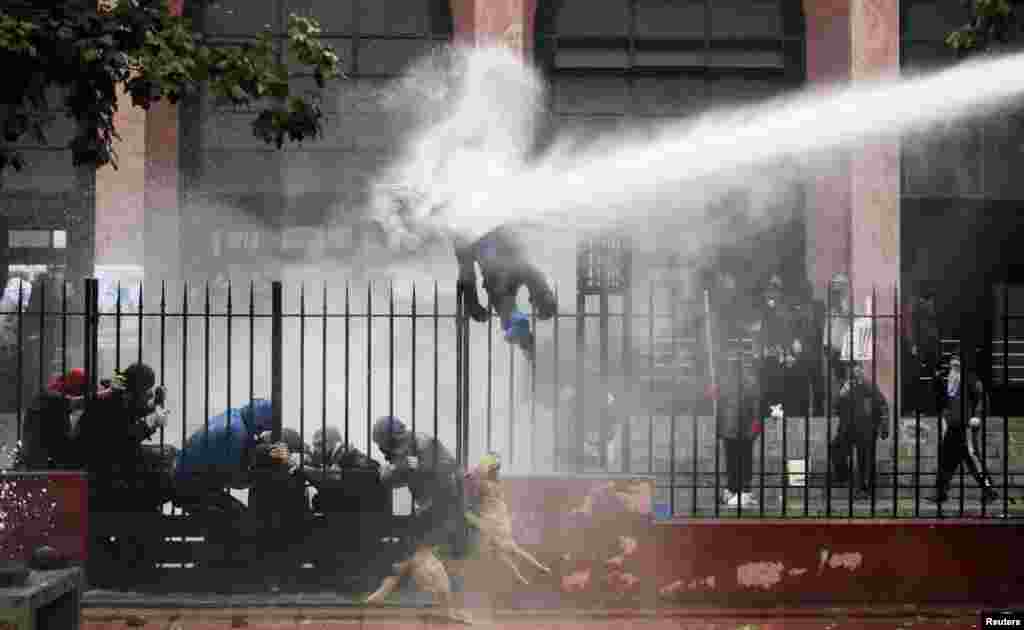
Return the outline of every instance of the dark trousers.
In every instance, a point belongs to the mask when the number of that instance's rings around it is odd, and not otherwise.
[[[753,473],[753,446],[754,440],[750,438],[740,438],[738,439],[724,439],[725,453],[725,464],[727,480],[727,490],[737,494],[750,490]]]
[[[980,446],[978,436],[980,429],[972,429],[960,424],[952,427],[947,427],[943,436],[940,448],[940,467],[937,482],[937,488],[940,494],[944,494],[948,489],[952,479],[961,464],[965,464],[977,484],[982,488],[990,488],[992,483],[984,461],[981,457]]]
[[[841,419],[838,432],[830,445],[830,457],[832,468],[832,483],[847,485],[852,482],[854,488],[867,493],[874,481],[875,470],[876,436],[873,427],[859,426],[856,420]]]

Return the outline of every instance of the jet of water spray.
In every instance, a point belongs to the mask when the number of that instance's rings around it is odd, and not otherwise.
[[[452,51],[454,73],[436,75],[437,68],[421,65],[413,71],[423,85],[448,85],[444,100],[408,138],[400,158],[376,181],[372,213],[394,249],[414,249],[452,234],[478,236],[502,224],[535,226],[550,253],[560,242],[574,247],[576,235],[593,230],[618,228],[655,247],[670,239],[676,250],[706,247],[728,237],[738,211],[754,221],[772,221],[777,209],[792,204],[793,189],[819,170],[827,168],[841,152],[874,142],[898,139],[903,133],[922,132],[949,120],[982,115],[1017,98],[1024,89],[1024,55],[966,62],[946,71],[910,79],[891,79],[788,95],[752,106],[722,109],[662,125],[652,133],[630,132],[582,144],[572,136],[556,137],[541,156],[530,152],[543,120],[544,83],[536,70],[501,48]],[[745,203],[728,203],[740,195]]]

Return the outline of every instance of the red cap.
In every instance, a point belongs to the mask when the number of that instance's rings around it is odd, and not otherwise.
[[[73,368],[65,375],[52,378],[48,385],[48,389],[52,392],[60,393],[66,396],[78,396],[83,394],[87,383],[87,376],[86,371],[82,368]]]

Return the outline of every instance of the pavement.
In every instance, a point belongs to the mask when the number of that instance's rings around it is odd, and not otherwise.
[[[771,630],[792,629],[796,630],[929,629],[972,630],[980,627],[980,609],[975,607],[867,607],[857,608],[722,609],[718,608],[692,608],[645,610],[561,611],[470,611],[474,628],[493,630],[625,630],[635,628],[645,630]],[[144,627],[172,630],[210,630],[226,628],[281,629],[285,628],[322,629],[411,630],[415,628],[466,627],[440,616],[436,610],[408,608],[371,608],[356,607],[316,609],[289,608],[165,609],[112,609],[88,608],[83,611],[82,630],[107,630]]]

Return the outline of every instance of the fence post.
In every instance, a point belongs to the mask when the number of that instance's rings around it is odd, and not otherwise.
[[[95,395],[98,383],[98,344],[99,302],[98,280],[94,278],[85,278],[84,283],[84,310],[85,314],[84,321],[83,359],[88,380],[88,390],[87,395],[90,399]]]
[[[283,340],[282,285],[281,281],[272,281],[271,289],[271,383],[272,423],[273,423],[272,436],[273,442],[279,442],[282,438],[282,388],[283,372],[282,368]]]

